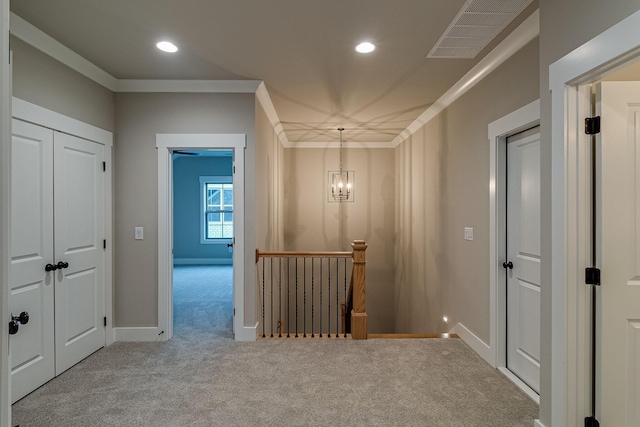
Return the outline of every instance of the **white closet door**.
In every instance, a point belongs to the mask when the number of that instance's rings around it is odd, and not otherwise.
[[[56,262],[69,264],[56,272],[58,279],[55,292],[55,306],[56,376],[105,345],[104,308],[104,282],[105,254],[103,246],[104,232],[104,174],[103,170],[104,146],[75,137],[56,132],[54,136],[55,209],[55,248]]]
[[[540,233],[540,138],[539,127],[508,139],[507,150],[507,258],[513,267],[507,269],[507,368],[511,371],[535,391],[539,393],[540,375]]]
[[[11,233],[9,280],[10,286],[9,308],[15,317],[25,310],[30,316],[28,324],[19,326],[18,332],[10,337],[11,387],[11,401],[16,401],[55,376],[54,342],[54,293],[55,271],[45,272],[45,266],[54,262],[53,245],[53,165],[51,160],[53,153],[53,131],[17,120],[12,120]]]

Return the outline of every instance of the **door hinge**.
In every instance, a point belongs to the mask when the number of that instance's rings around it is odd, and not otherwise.
[[[234,307],[233,312],[233,316],[237,315],[236,314],[236,310]]]
[[[106,172],[106,162],[102,162],[103,168],[103,172]]]
[[[600,269],[593,267],[589,267],[585,269],[585,284],[590,285],[601,285],[601,283],[600,279],[601,273]]]
[[[107,242],[105,238],[103,241],[103,249],[106,249],[107,245]]]
[[[233,174],[237,173],[236,172],[235,166],[233,166]]]
[[[596,418],[592,416],[585,418],[585,427],[599,427],[600,424]]]
[[[106,328],[107,324],[107,317],[105,316],[103,320],[104,320],[104,325]]]
[[[585,118],[585,134],[590,135],[596,134],[600,133],[601,128],[600,125],[600,116],[597,116],[593,117]]]

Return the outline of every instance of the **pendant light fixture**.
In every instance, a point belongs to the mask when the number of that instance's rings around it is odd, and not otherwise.
[[[343,142],[342,133],[345,129],[343,128],[336,129],[340,132],[339,159],[339,171],[330,171],[328,176],[329,178],[328,202],[354,202],[354,184],[355,172],[352,170],[343,170]]]

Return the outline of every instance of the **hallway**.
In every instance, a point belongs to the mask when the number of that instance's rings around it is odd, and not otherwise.
[[[354,340],[259,340],[253,343],[234,342],[230,331],[231,287],[225,285],[230,277],[230,267],[177,267],[175,274],[175,336],[171,341],[141,343],[119,342],[99,351],[15,404],[13,408],[13,424],[30,427],[136,426],[318,425],[491,426],[531,426],[538,415],[538,406],[505,377],[487,364],[459,339]]]

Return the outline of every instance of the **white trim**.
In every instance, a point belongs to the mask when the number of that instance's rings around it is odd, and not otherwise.
[[[117,327],[112,329],[116,341],[121,342],[149,342],[160,341],[160,333],[158,327]]]
[[[113,146],[113,134],[108,131],[64,115],[40,106],[36,105],[15,97],[13,97],[12,113],[13,117],[28,122],[36,124],[68,134],[76,136],[108,146]]]
[[[536,403],[539,404],[540,402],[540,398],[538,394],[524,382],[520,378],[515,375],[508,369],[503,367],[496,368],[513,383]]]
[[[261,81],[257,80],[152,80],[118,79],[97,66],[17,15],[11,11],[10,22],[10,32],[16,37],[93,81],[114,92],[186,92],[209,93],[255,93]]]
[[[574,232],[580,225],[580,204],[571,202],[578,197],[584,178],[570,172],[569,165],[574,164],[578,154],[576,140],[576,127],[581,124],[578,113],[581,103],[578,85],[592,83],[608,72],[639,56],[640,46],[640,10],[584,44],[549,66],[549,82],[551,93],[551,185],[552,190],[551,209],[551,251],[549,255],[551,276],[551,311],[551,330],[550,345],[552,350],[550,372],[551,383],[548,392],[552,395],[544,400],[551,402],[551,425],[568,425],[571,420],[578,419],[577,411],[578,379],[568,369],[581,371],[583,367],[572,365],[569,356],[580,351],[579,342],[568,340],[580,331],[575,316],[570,315],[568,308],[580,303],[575,281],[577,268],[585,262],[580,257],[581,236]]]
[[[114,91],[117,85],[117,79],[45,33],[11,11],[10,24],[10,31],[13,35],[46,54],[90,79],[112,91]]]
[[[174,258],[174,266],[177,265],[232,265],[233,261],[231,257],[229,258]]]
[[[451,329],[449,333],[454,333],[458,335],[466,344],[488,363],[493,366],[492,359],[493,355],[489,346],[461,323],[458,323]]]
[[[544,424],[541,423],[539,419],[535,419],[534,422],[534,427],[545,427]]]
[[[488,131],[490,150],[490,204],[489,220],[490,254],[490,345],[492,350],[494,367],[502,367],[506,365],[506,293],[504,287],[499,285],[505,281],[504,269],[500,267],[501,263],[506,260],[506,250],[504,241],[505,233],[504,219],[506,214],[506,137],[540,123],[540,100],[538,99],[489,124]]]
[[[204,232],[205,226],[205,219],[204,215],[205,209],[205,203],[204,186],[207,182],[212,183],[210,182],[225,184],[233,184],[233,176],[203,176],[199,176],[199,215],[200,223],[199,230],[200,244],[209,245],[215,245],[233,243],[233,237],[213,239],[206,240]]]
[[[107,317],[106,328],[106,346],[111,345],[115,340],[115,335],[113,331],[113,319],[114,315],[113,308],[113,251],[114,247],[113,230],[113,190],[112,186],[113,178],[113,157],[112,153],[113,149],[111,145],[105,145],[104,150],[104,160],[106,164],[105,177],[105,211],[104,215],[105,221],[105,237],[107,241],[105,252],[105,316]]]
[[[245,225],[244,206],[245,202],[244,161],[244,153],[246,146],[246,134],[156,134],[156,143],[158,159],[158,328],[164,332],[161,339],[168,340],[173,336],[173,306],[171,289],[173,260],[172,250],[173,246],[172,191],[172,181],[173,177],[171,151],[175,149],[205,149],[209,148],[233,150],[235,172],[233,176],[234,192],[234,235],[235,241],[233,255],[233,300],[235,312],[233,323],[236,340],[249,340],[244,329],[244,305]]]
[[[446,92],[391,142],[391,147],[396,147],[416,132],[456,100],[488,75],[532,40],[539,35],[539,10],[536,10],[509,35]]]
[[[302,149],[309,148],[332,149],[340,149],[339,139],[335,141],[330,141],[324,142],[320,141],[316,142],[291,142],[282,145],[286,148],[298,148]],[[343,148],[350,149],[393,149],[394,147],[387,142],[368,142],[346,141],[343,144]]]
[[[259,322],[258,322],[253,326],[244,326],[235,329],[235,340],[243,342],[251,342],[256,341]]]
[[[505,367],[498,367],[497,369],[513,383],[522,391],[538,404],[540,403],[540,398],[538,394],[524,382],[518,377]]]
[[[5,322],[10,318],[8,299],[9,299],[9,279],[8,275],[10,254],[10,212],[9,208],[11,165],[11,95],[12,91],[11,78],[11,61],[6,61],[12,57],[9,46],[9,19],[10,13],[9,0],[0,0],[0,59],[0,111],[0,319],[3,319],[0,323],[0,426],[5,427],[11,426],[11,407],[9,345],[9,338],[8,329]]]
[[[262,81],[256,80],[128,80],[124,79],[122,80],[117,80],[114,92],[131,92],[168,93],[172,92],[179,93],[255,93]]]
[[[395,148],[407,139],[482,80],[532,40],[539,35],[539,10],[536,10],[507,37],[468,72],[402,132],[390,142],[347,142],[343,144],[345,148]],[[340,148],[335,142],[308,142],[300,143],[287,141],[282,143],[285,148]],[[270,118],[272,125],[281,127],[280,122]]]
[[[279,117],[272,102],[272,101],[265,84],[262,82],[258,87],[256,91],[256,97],[258,101],[262,106],[281,144],[285,147],[291,146],[289,142]]]

